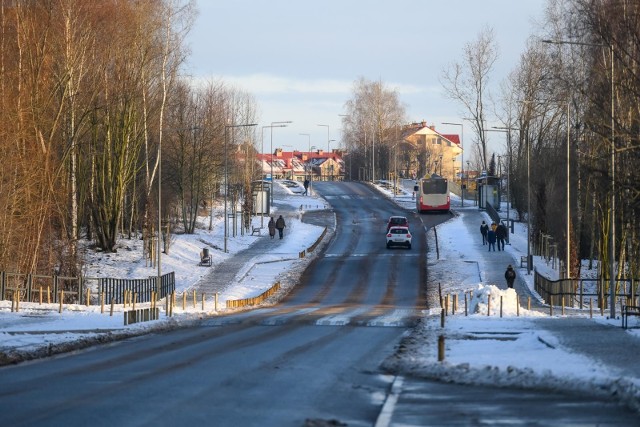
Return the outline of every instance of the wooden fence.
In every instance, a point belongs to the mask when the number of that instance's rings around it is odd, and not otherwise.
[[[113,297],[115,303],[125,303],[124,297],[126,292],[137,293],[139,302],[150,302],[153,290],[157,292],[157,298],[161,299],[175,291],[175,276],[173,271],[162,276],[160,286],[156,286],[157,277],[150,277],[146,279],[117,279],[103,278],[97,279],[69,277],[54,275],[43,275],[20,273],[0,272],[0,300],[14,300],[17,292],[20,301],[27,302],[39,302],[71,304],[78,303],[84,303],[85,297],[91,291],[87,285],[90,281],[98,280],[98,291],[101,295],[104,291],[105,301],[110,302]],[[64,300],[60,301],[61,294]]]

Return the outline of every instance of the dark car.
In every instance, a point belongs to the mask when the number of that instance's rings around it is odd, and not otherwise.
[[[391,227],[395,226],[404,227],[409,227],[409,223],[407,218],[403,216],[391,216],[388,221],[387,224],[387,232]]]

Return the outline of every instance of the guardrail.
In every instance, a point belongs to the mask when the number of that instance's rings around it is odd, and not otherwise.
[[[257,305],[261,303],[266,299],[276,293],[280,288],[280,282],[276,282],[272,287],[258,296],[254,297],[235,300],[226,300],[226,307],[229,308],[241,308],[241,307]]]

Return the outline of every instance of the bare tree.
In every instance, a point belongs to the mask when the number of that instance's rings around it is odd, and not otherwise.
[[[487,27],[479,33],[476,40],[465,45],[461,62],[454,62],[443,72],[441,82],[448,96],[452,99],[460,102],[470,117],[477,141],[480,147],[480,158],[483,169],[487,170],[488,166],[487,147],[487,141],[485,132],[486,120],[486,105],[489,94],[489,87],[490,75],[498,56],[498,49],[492,29]]]

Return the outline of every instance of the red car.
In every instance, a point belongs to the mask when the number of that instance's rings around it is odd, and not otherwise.
[[[387,224],[387,230],[388,232],[390,228],[394,226],[403,227],[409,227],[409,223],[407,218],[403,216],[391,216],[388,221]]]

